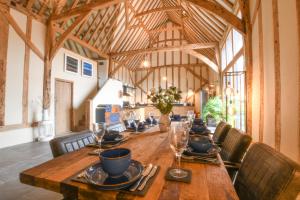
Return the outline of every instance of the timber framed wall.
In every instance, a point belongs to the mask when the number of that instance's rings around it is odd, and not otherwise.
[[[207,65],[205,64],[197,58],[182,51],[167,51],[163,52],[156,52],[145,54],[144,58],[149,61],[150,65],[149,67],[141,67],[142,61],[136,63],[135,70],[130,70],[126,67],[119,64],[113,63],[112,70],[114,72],[113,77],[137,88],[136,90],[135,101],[141,103],[150,103],[147,97],[148,92],[153,88],[157,89],[159,86],[163,88],[174,86],[180,89],[182,92],[183,101],[189,102],[195,104],[195,111],[200,114],[200,93],[201,89],[207,88],[212,84],[214,85],[214,89],[219,88],[218,74]],[[156,42],[153,44],[153,48],[164,46],[176,46],[188,44],[188,41],[182,39],[183,37],[181,31],[175,28],[174,24],[170,22],[166,26],[165,31],[162,31],[159,35]],[[193,91],[195,95],[188,96],[188,91]]]
[[[263,142],[275,148],[296,161],[300,162],[300,135],[299,106],[300,100],[299,95],[300,83],[299,53],[300,49],[299,40],[300,36],[299,2],[295,0],[281,1],[283,0],[250,0],[251,15],[253,50],[253,81],[252,124],[253,130],[252,134],[254,141],[258,141]]]
[[[37,131],[33,126],[42,119],[43,87],[44,62],[45,36],[46,28],[44,24],[14,9],[7,7],[5,13],[1,6],[0,15],[0,40],[1,45],[0,52],[0,124],[0,148],[33,141],[37,136]],[[54,84],[54,79],[59,78],[66,79],[74,82],[74,96],[73,100],[74,114],[74,125],[78,124],[85,112],[85,100],[97,91],[97,62],[74,53],[63,48],[61,48],[53,59],[52,76],[51,83]],[[87,78],[80,75],[75,75],[64,72],[64,53],[74,56],[80,60],[86,60],[94,64],[94,74],[92,78]],[[51,91],[52,103],[50,110],[51,119],[54,120],[54,88],[53,86]]]

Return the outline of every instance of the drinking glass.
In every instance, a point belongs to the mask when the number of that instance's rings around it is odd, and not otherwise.
[[[173,125],[172,125],[169,130],[169,136],[170,146],[173,151],[178,162],[178,164],[177,168],[175,168],[169,171],[170,175],[176,178],[183,178],[187,176],[188,174],[186,171],[182,170],[180,164],[182,152],[185,150],[188,143],[189,137],[189,132],[185,126],[184,123],[177,123]]]
[[[195,117],[194,111],[191,110],[187,112],[187,119],[186,124],[189,130],[190,131],[193,125],[193,124]]]
[[[148,115],[149,115],[150,122],[150,126],[153,126],[153,113],[151,112],[150,111]]]
[[[103,137],[105,133],[105,123],[94,123],[93,126],[93,130],[92,135],[94,138],[96,142],[99,147],[99,151],[101,152],[101,144]]]

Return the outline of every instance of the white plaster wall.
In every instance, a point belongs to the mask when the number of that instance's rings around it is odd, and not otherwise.
[[[298,38],[296,6],[296,0],[278,0],[279,30],[280,56],[281,90],[281,142],[280,151],[292,159],[299,162],[299,153],[298,112],[299,100],[298,96],[299,88],[299,79],[298,75],[299,65],[298,57],[299,53]],[[274,51],[272,1],[270,0],[261,1],[262,11],[263,36],[264,82],[264,96],[265,100],[264,105],[264,138],[263,142],[273,147],[275,143],[275,89],[274,58]],[[259,96],[260,90],[259,86],[260,82],[259,77],[259,61],[258,46],[259,42],[257,24],[258,18],[257,16],[253,28],[253,34],[252,36],[253,42],[253,108],[252,112],[253,122],[252,126],[253,130],[253,137],[254,141],[258,141],[259,113]],[[256,0],[252,0],[250,4],[253,18],[254,8]]]
[[[279,15],[280,46],[281,86],[281,123],[282,121],[281,130],[281,151],[293,159],[297,161],[299,152],[298,141],[298,109],[299,101],[298,97],[299,86],[298,73],[299,68],[298,57],[299,53],[297,23],[297,17],[295,0],[289,0],[285,1],[281,0],[282,1],[278,1]]]
[[[123,92],[123,84],[121,81],[114,79],[108,79],[106,83],[104,85],[99,91],[96,96],[92,99],[92,105],[93,109],[91,110],[95,110],[98,105],[101,104],[110,104],[123,106],[123,98],[120,96],[120,92]],[[95,122],[95,113],[92,113],[92,122]]]
[[[44,67],[44,63],[34,52],[30,51],[30,58],[29,71],[29,75],[28,102],[28,110],[29,108],[28,117],[28,121],[29,123],[38,121],[42,120],[42,112],[43,92],[43,79]]]
[[[24,54],[25,56],[25,43],[21,39],[10,25],[9,30],[8,52],[6,93],[5,102],[6,105],[5,110],[6,114],[5,118],[6,124],[4,125],[21,124],[22,122],[22,104],[23,82]],[[72,55],[81,59],[84,58],[62,48],[55,57],[53,62],[52,83],[52,90],[51,119],[54,120],[54,83],[54,78],[66,79],[74,82],[74,100],[73,98],[74,107],[78,115],[75,115],[75,121],[78,121],[84,113],[84,107],[82,106],[85,98],[95,91],[97,87],[96,62],[86,59],[94,63],[95,70],[93,78],[88,78],[77,75],[70,74],[63,71],[64,61],[64,52],[67,52]],[[30,51],[29,77],[28,98],[28,121],[29,123],[41,120],[42,116],[43,76],[44,63],[34,52]],[[0,148],[2,148],[10,146],[33,141],[37,134],[36,128],[22,128],[6,131],[0,131]],[[32,41],[44,55],[45,26],[39,22],[33,20],[32,25]],[[24,32],[26,32],[26,16],[13,9],[10,9],[10,13]]]
[[[97,89],[97,64],[96,62],[81,56],[61,47],[61,49],[57,53],[53,60],[52,65],[51,95],[52,102],[51,107],[51,119],[54,119],[55,115],[54,108],[55,86],[55,78],[67,80],[73,82],[73,99],[74,119],[75,125],[82,118],[85,112],[85,100],[95,94]],[[79,59],[80,63],[80,70],[79,74],[71,73],[64,70],[64,57],[66,53],[74,57]],[[94,67],[93,76],[91,77],[83,77],[81,74],[81,61],[83,59],[93,63]]]
[[[264,95],[265,99],[264,116],[264,142],[270,146],[274,147],[275,143],[275,125],[274,127],[275,121],[275,84],[274,61],[274,57],[273,30],[272,7],[272,1],[268,0],[269,1],[261,1],[262,11],[262,18],[264,38],[263,37],[264,42],[263,43],[264,49],[263,54],[264,52],[264,66],[265,70],[264,77],[265,94]]]
[[[22,100],[23,76],[24,60],[25,44],[21,38],[17,34],[11,26],[9,26],[8,51],[7,59],[6,84],[5,107],[5,124],[7,125],[18,124],[22,123]],[[23,31],[26,32],[26,17],[22,14],[11,9],[10,13]]]
[[[21,129],[17,129],[4,132],[0,132],[0,149],[2,148],[11,146],[19,144],[26,143],[33,141],[33,132],[32,128],[25,128]]]
[[[258,27],[258,23],[257,19],[255,23],[253,26],[252,34],[253,46],[252,44],[253,52],[253,83],[252,88],[253,86],[252,103],[252,133],[253,141],[257,142],[258,140],[259,142],[259,132],[260,102],[260,92],[261,94],[260,87],[260,67],[259,60],[260,62],[259,53],[259,42]]]

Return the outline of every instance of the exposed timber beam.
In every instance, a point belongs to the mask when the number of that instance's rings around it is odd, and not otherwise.
[[[198,43],[182,45],[175,46],[159,47],[155,47],[143,49],[132,50],[114,53],[111,54],[113,57],[120,56],[143,54],[158,52],[177,51],[189,50],[198,49],[214,48],[218,45],[216,44],[218,43],[212,42],[208,43]]]
[[[44,60],[44,56],[42,52],[35,46],[33,42],[26,37],[26,35],[19,26],[13,17],[7,12],[2,12],[3,15],[5,20],[11,25],[16,32],[22,39],[25,43],[25,44],[29,46],[32,51],[41,59]]]
[[[151,14],[159,12],[164,12],[177,10],[181,10],[183,8],[180,6],[172,6],[168,7],[162,7],[149,10],[142,12],[136,14],[135,17],[140,17]]]
[[[215,63],[205,56],[198,52],[194,50],[187,50],[186,52],[191,55],[199,59],[210,67],[215,71],[218,73],[219,72],[219,68]]]
[[[109,58],[108,54],[107,54],[99,49],[84,41],[73,35],[69,35],[67,39],[70,40],[71,40],[77,43],[83,47],[84,47],[97,54],[102,60],[103,58],[107,59]],[[56,31],[62,34],[64,31],[64,30],[60,28],[56,28]],[[97,59],[99,59],[98,57]]]
[[[77,18],[69,28],[60,36],[58,41],[55,44],[52,50],[51,49],[50,59],[52,59],[55,55],[56,53],[66,40],[72,33],[73,30],[79,25],[88,17],[90,12],[85,12],[78,16]]]
[[[240,19],[235,15],[220,5],[210,1],[204,0],[185,0],[192,3],[206,10],[211,13],[216,15],[220,17],[237,29],[238,31],[244,35],[245,33],[245,26],[242,20]]]
[[[165,27],[154,29],[150,29],[149,32],[151,34],[162,32],[169,31],[180,30],[183,28],[179,26],[174,26],[176,27]]]
[[[160,68],[166,68],[181,67],[203,67],[202,64],[203,63],[199,63],[197,64],[176,64],[166,65],[151,67],[138,67],[133,70],[134,71],[144,71],[149,70],[153,68],[157,69]]]
[[[99,10],[119,3],[125,1],[123,0],[99,0],[91,3],[86,4],[82,6],[71,9],[61,13],[57,15],[53,15],[51,18],[52,21],[58,21],[65,20],[71,17],[80,15],[81,14],[85,12],[89,12],[93,10]]]

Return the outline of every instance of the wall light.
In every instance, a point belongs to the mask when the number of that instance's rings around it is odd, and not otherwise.
[[[163,77],[162,78],[163,81],[167,81],[167,77],[165,76]]]

